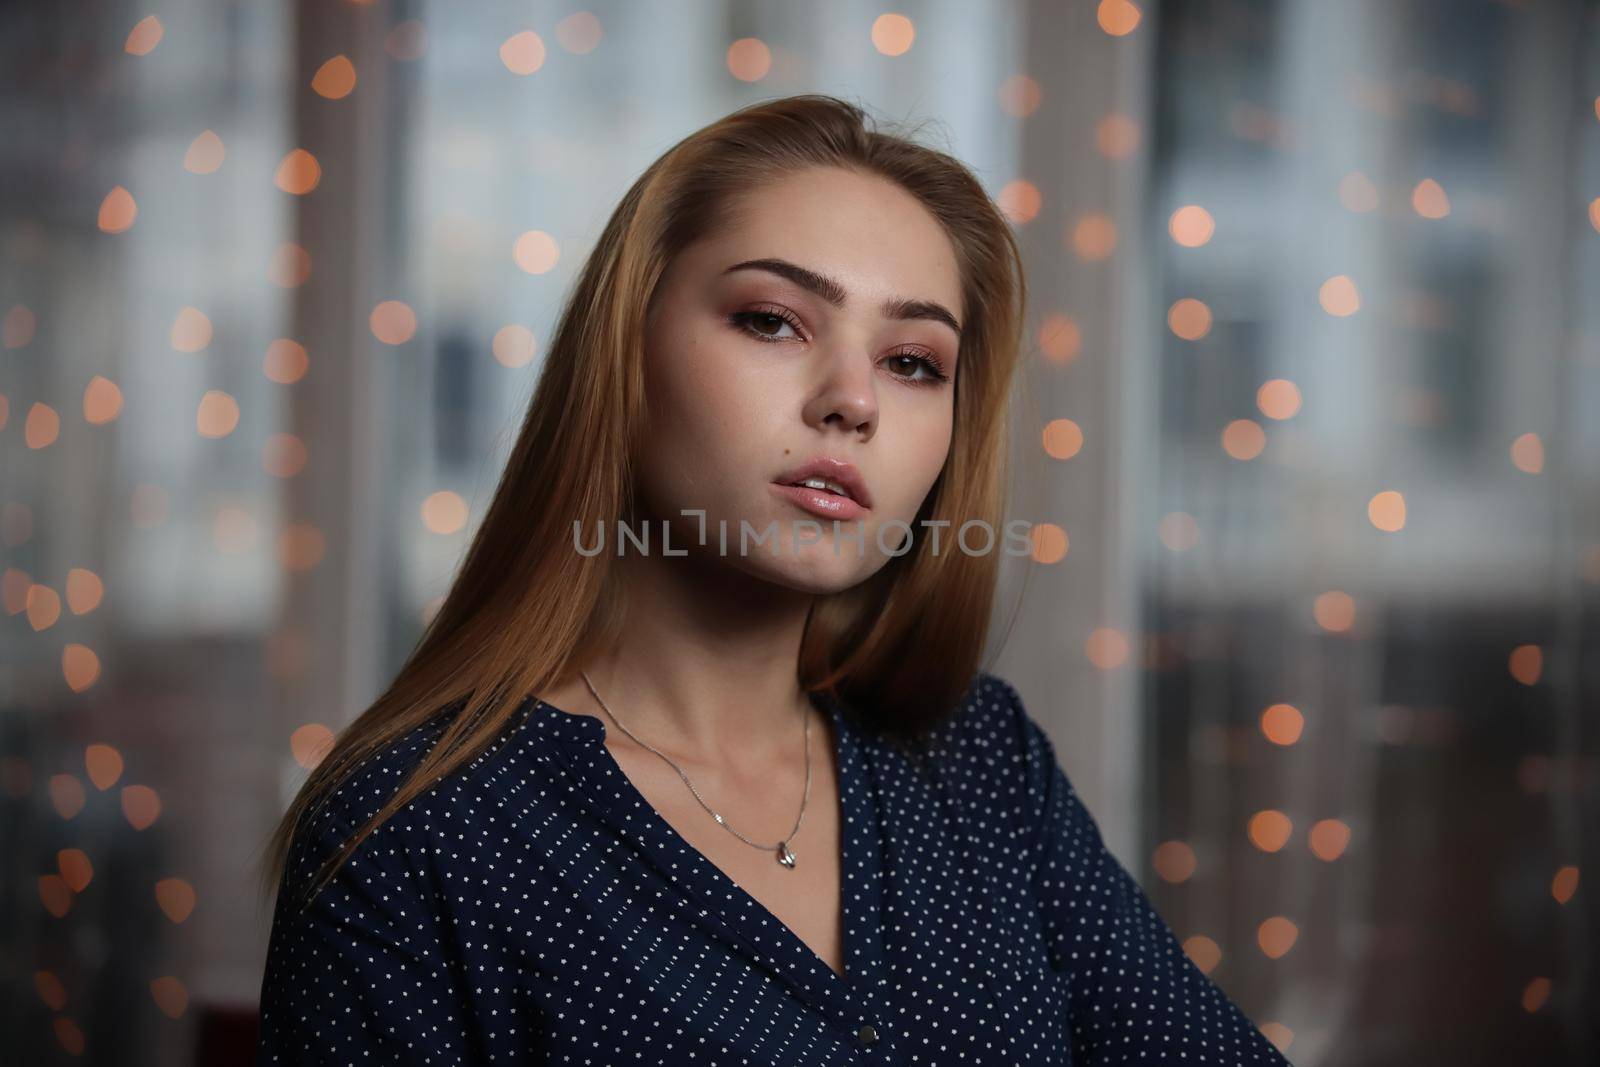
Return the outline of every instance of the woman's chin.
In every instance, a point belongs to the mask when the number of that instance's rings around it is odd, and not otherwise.
[[[780,546],[780,552],[774,556],[767,548],[742,557],[730,555],[726,562],[755,577],[808,595],[828,595],[849,589],[870,577],[877,564],[868,557],[857,558],[852,546],[841,546],[839,554],[835,555],[831,544],[825,542],[794,547]]]

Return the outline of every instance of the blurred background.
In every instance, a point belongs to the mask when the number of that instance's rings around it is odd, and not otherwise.
[[[992,646],[1105,833],[1194,958],[1296,1064],[1591,1064],[1600,1060],[1600,936],[1594,915],[1600,650],[1600,4],[1570,0],[1036,0],[869,3],[147,0],[0,4],[0,812],[0,1034],[8,1063],[249,1063],[270,912],[255,896],[253,865],[266,834],[332,735],[378,695],[437,604],[486,503],[534,384],[561,299],[623,191],[672,142],[739,105],[802,90],[842,94],[969,162],[1011,218],[1027,255],[1032,304],[1013,516],[1039,524],[1033,560],[1009,560]]]

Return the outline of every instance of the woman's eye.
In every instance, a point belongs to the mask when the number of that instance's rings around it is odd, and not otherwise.
[[[937,362],[927,357],[909,353],[903,353],[891,357],[886,361],[894,373],[912,384],[931,385],[947,380],[947,376]],[[920,370],[924,372],[920,377],[915,373]]]
[[[741,311],[730,316],[731,321],[739,328],[764,340],[771,341],[788,339],[781,336],[781,330],[786,327],[795,330],[795,325],[784,316],[772,312],[758,311]]]

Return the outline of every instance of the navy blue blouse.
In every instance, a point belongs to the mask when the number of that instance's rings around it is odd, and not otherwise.
[[[1111,853],[1013,686],[980,672],[927,760],[915,761],[860,727],[840,703],[817,696],[834,721],[841,810],[844,977],[668,824],[635,788],[604,746],[605,723],[528,697],[491,748],[403,808],[366,839],[303,915],[289,911],[280,887],[261,991],[260,1063],[836,1064],[935,1065],[1287,1064],[1287,1060],[1189,957],[1133,878]],[[442,730],[444,715],[369,760],[299,829],[284,878],[303,878],[385,802]]]

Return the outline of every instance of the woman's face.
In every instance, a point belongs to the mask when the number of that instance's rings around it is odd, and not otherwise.
[[[953,246],[935,219],[908,193],[886,180],[835,168],[812,168],[753,190],[741,198],[725,228],[685,250],[669,265],[651,306],[644,359],[650,432],[640,469],[642,502],[653,525],[651,551],[660,551],[659,518],[672,520],[672,549],[723,558],[728,565],[798,590],[823,594],[854,586],[880,568],[912,527],[924,500],[943,467],[951,441],[959,326],[965,313]],[[862,488],[853,504],[827,492],[786,488],[787,475],[815,458],[850,464]],[[705,544],[699,544],[701,520],[683,511],[704,511]],[[726,552],[719,543],[719,523],[726,524]],[[741,556],[741,522],[749,524]]]

